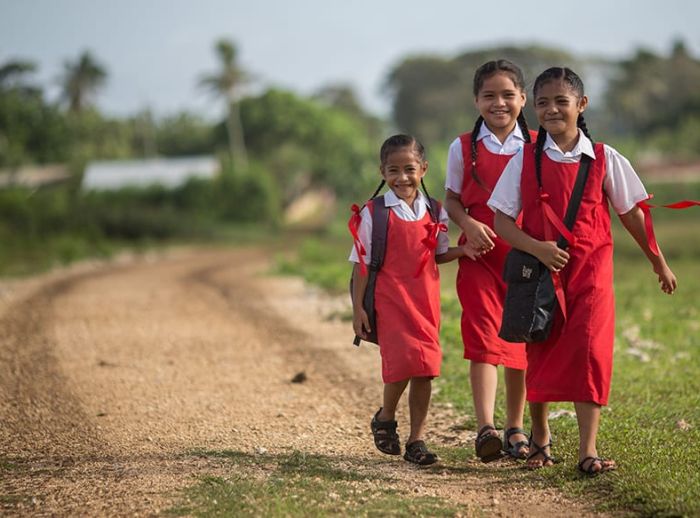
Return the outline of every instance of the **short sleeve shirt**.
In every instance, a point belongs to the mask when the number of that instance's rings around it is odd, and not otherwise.
[[[604,144],[604,153],[606,164],[606,174],[603,184],[604,190],[613,208],[617,214],[624,214],[630,211],[638,202],[648,199],[648,195],[639,177],[628,160],[612,147]],[[522,210],[521,200],[520,185],[523,163],[523,153],[519,152],[508,163],[494,189],[488,203],[489,207],[495,211],[501,211],[515,220]],[[591,141],[579,130],[579,139],[575,147],[569,152],[564,153],[553,140],[548,134],[543,149],[551,160],[562,163],[574,163],[579,161],[583,153],[595,159],[595,155]]]
[[[384,196],[385,206],[391,209],[394,215],[405,221],[420,221],[424,217],[428,207],[428,198],[419,191],[413,204],[414,210],[411,209],[405,201],[397,197],[390,189]],[[362,219],[358,231],[359,240],[365,248],[366,254],[364,258],[366,264],[370,263],[371,257],[372,216],[368,208],[364,207],[360,214]],[[436,254],[440,255],[446,252],[449,246],[449,238],[446,232],[439,232]],[[439,222],[447,225],[449,220],[447,213],[442,206],[439,218]],[[349,257],[349,261],[359,263],[359,258],[356,249],[353,247]]]

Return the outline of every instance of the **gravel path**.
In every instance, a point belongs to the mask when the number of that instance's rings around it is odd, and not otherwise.
[[[187,249],[96,264],[87,263],[26,280],[0,282],[0,514],[10,516],[151,516],[177,505],[183,488],[196,484],[199,476],[224,474],[224,461],[192,454],[200,448],[276,454],[298,450],[326,455],[340,464],[347,456],[393,478],[406,494],[437,495],[462,506],[465,515],[493,513],[504,516],[586,516],[586,504],[568,500],[557,491],[504,485],[494,474],[500,469],[519,469],[511,465],[481,465],[473,460],[453,469],[420,471],[397,458],[388,458],[374,451],[367,425],[380,400],[379,357],[373,346],[352,347],[350,325],[327,317],[342,310],[345,303],[304,286],[299,280],[265,276],[269,263],[262,249]],[[471,446],[472,435],[457,426],[462,420],[446,407],[435,407],[430,422],[432,444]],[[300,371],[307,375],[304,383],[289,382]],[[403,411],[398,430],[408,429]]]

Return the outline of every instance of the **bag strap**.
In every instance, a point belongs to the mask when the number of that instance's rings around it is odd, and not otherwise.
[[[370,272],[378,272],[381,268],[383,264],[386,249],[389,213],[389,208],[385,207],[384,195],[373,197],[372,224],[372,244],[371,251]]]
[[[568,204],[566,213],[563,221],[565,226],[570,230],[573,228],[582,199],[583,193],[587,180],[592,159],[589,155],[583,154],[580,161],[577,175],[571,197]],[[562,249],[568,248],[568,242],[562,235],[557,241],[557,246]]]
[[[574,225],[580,205],[590,169],[590,165],[593,159],[588,155],[582,154],[579,164],[577,175],[571,197],[570,197],[563,223],[568,230],[572,229]],[[557,246],[562,249],[566,249],[569,244],[565,237],[562,234],[557,241]],[[536,177],[541,194],[543,190],[540,168],[535,167]]]

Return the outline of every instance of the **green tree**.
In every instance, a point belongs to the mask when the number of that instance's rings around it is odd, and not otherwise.
[[[158,122],[156,130],[156,146],[160,153],[167,156],[175,156],[199,154],[212,154],[215,150],[214,129],[210,123],[191,113],[182,112],[165,117]]]
[[[222,39],[217,42],[215,49],[221,68],[217,73],[203,77],[200,83],[204,87],[225,100],[227,108],[226,126],[228,135],[230,153],[233,161],[238,167],[247,168],[247,153],[241,120],[238,100],[240,88],[246,80],[246,75],[237,62],[238,52],[236,46],[230,41]]]
[[[106,69],[93,57],[89,51],[84,51],[76,61],[65,61],[63,73],[61,80],[62,86],[62,97],[64,101],[68,103],[69,111],[75,113],[81,113],[86,107],[90,105],[99,88],[103,86],[107,77]]]
[[[585,77],[590,60],[576,59],[568,53],[560,50],[536,46],[521,47],[505,46],[480,49],[463,53],[451,58],[440,56],[414,56],[405,58],[390,70],[384,85],[392,100],[392,118],[398,129],[415,135],[427,145],[450,140],[462,132],[469,130],[478,114],[474,105],[472,87],[474,71],[486,61],[502,58],[511,60],[522,68],[527,82],[531,83],[536,75],[550,66],[565,65],[572,67]],[[534,115],[529,107],[526,113],[534,126]]]
[[[368,134],[360,120],[339,109],[331,108],[316,101],[301,98],[289,92],[272,89],[259,96],[247,98],[241,104],[241,114],[246,126],[249,148],[266,166],[281,191],[284,202],[289,202],[306,189],[321,186],[329,186],[341,195],[355,196],[365,194],[378,176],[375,156],[378,151],[378,145]]]
[[[42,162],[61,161],[65,159],[68,141],[63,118],[56,108],[44,102],[42,90],[32,82],[31,76],[36,69],[35,63],[23,60],[13,60],[0,65],[0,167],[8,167],[14,169],[27,162]]]
[[[31,83],[27,81],[27,77],[34,73],[36,69],[35,63],[24,60],[14,60],[4,63],[0,68],[0,91],[5,92],[16,92],[24,95],[33,96],[41,95],[41,90]]]
[[[606,103],[615,121],[615,126],[618,133],[634,132],[648,137],[660,130],[672,130],[679,127],[687,118],[700,116],[700,61],[690,55],[682,42],[676,42],[669,57],[664,57],[644,49],[639,49],[632,58],[621,62],[618,75],[610,82],[606,97]]]

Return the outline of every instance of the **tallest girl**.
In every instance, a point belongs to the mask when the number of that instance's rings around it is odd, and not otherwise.
[[[528,145],[509,162],[493,192],[489,205],[496,211],[495,226],[497,232],[513,246],[536,257],[552,271],[562,285],[566,303],[556,312],[552,330],[546,342],[528,345],[527,395],[532,419],[532,437],[527,466],[536,468],[553,465],[554,461],[550,454],[551,440],[548,421],[548,401],[574,401],[579,430],[579,470],[590,475],[615,469],[615,461],[598,457],[596,441],[602,406],[608,402],[612,371],[614,332],[613,251],[609,202],[651,263],[664,292],[672,294],[678,283],[660,251],[654,250],[646,233],[643,209],[638,205],[650,197],[627,159],[610,146],[592,142],[583,115],[588,103],[583,81],[569,68],[552,67],[538,76],[533,87],[535,109],[540,127],[536,143]],[[571,245],[566,252],[551,239],[565,226],[556,220],[566,214],[583,154],[592,159],[576,220],[567,239]],[[516,225],[516,220],[522,213],[522,229]]]
[[[476,70],[473,82],[475,103],[480,113],[472,132],[463,134],[452,143],[448,152],[445,206],[450,217],[462,230],[460,244],[466,242],[473,255],[460,259],[457,280],[457,291],[463,310],[461,324],[465,358],[471,361],[470,378],[479,433],[475,444],[477,456],[485,463],[500,458],[503,450],[517,458],[523,458],[528,454],[527,439],[522,429],[525,400],[525,369],[527,365],[524,344],[507,343],[498,337],[505,287],[502,277],[505,256],[510,247],[493,232],[494,213],[487,205],[490,194],[510,158],[536,135],[528,130],[522,111],[526,101],[525,84],[521,70],[508,60],[488,61]],[[505,435],[502,442],[495,428],[494,419],[498,365],[504,365],[506,388],[506,418]]]

